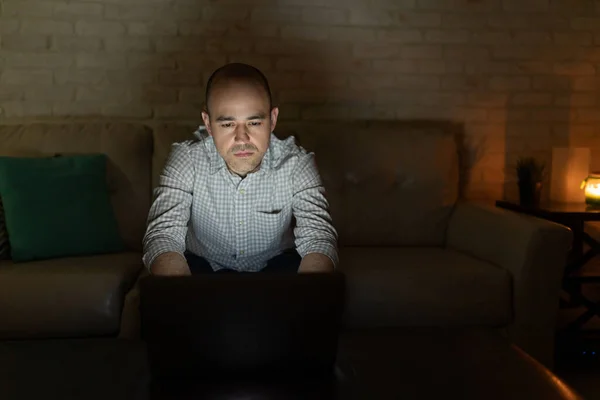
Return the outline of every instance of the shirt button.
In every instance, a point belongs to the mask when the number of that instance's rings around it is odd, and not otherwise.
[[[244,194],[247,192],[243,189],[240,189],[239,192],[240,194]]]
[[[245,254],[244,253],[244,251],[242,250],[238,253],[241,255]]]
[[[243,220],[242,222],[241,220],[239,223],[240,226],[244,224]]]

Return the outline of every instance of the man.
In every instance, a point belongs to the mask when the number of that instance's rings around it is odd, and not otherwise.
[[[330,272],[338,265],[337,233],[332,224],[322,183],[312,154],[297,146],[292,137],[280,141],[273,133],[280,110],[272,106],[270,88],[264,75],[253,66],[236,63],[223,66],[214,72],[207,83],[205,107],[202,116],[208,135],[198,140],[174,144],[163,171],[149,215],[147,231],[143,243],[144,249],[143,262],[153,275],[185,275],[217,271]]]

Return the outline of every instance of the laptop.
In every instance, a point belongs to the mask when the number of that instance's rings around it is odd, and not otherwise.
[[[340,273],[283,274],[249,273],[211,274],[181,277],[148,276],[140,282],[141,335],[147,346],[152,379],[204,379],[208,380],[240,378],[247,379],[304,379],[330,377],[334,374],[345,293],[344,276]]]

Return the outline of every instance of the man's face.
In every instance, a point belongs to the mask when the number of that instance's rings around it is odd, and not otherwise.
[[[223,80],[215,83],[212,89],[208,106],[208,113],[203,112],[202,116],[208,132],[213,138],[216,147],[219,153],[224,159],[229,169],[242,177],[258,169],[270,142],[270,134],[274,130],[278,114],[277,107],[271,110],[267,93],[259,84],[244,82]]]

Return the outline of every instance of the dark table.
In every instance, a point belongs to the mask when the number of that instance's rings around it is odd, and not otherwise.
[[[332,381],[307,383],[301,380],[291,384],[235,382],[207,383],[166,388],[152,384],[149,377],[144,343],[113,339],[0,342],[0,391],[3,400],[26,399],[94,400],[199,399],[326,399],[443,399],[447,398],[500,400],[539,399],[549,400],[568,399],[580,399],[566,384],[519,349],[510,345],[495,332],[482,331],[446,330],[440,329],[392,329],[347,333],[342,336],[339,349],[339,371]]]
[[[582,284],[600,282],[600,255],[600,243],[587,233],[585,229],[585,222],[600,221],[600,208],[589,207],[584,203],[561,203],[551,202],[543,203],[538,207],[523,207],[516,202],[506,201],[497,201],[496,206],[498,207],[552,221],[569,227],[573,234],[573,243],[564,272],[563,289],[569,296],[569,301],[560,303],[565,307],[584,306],[586,310],[567,326],[567,331],[574,333],[593,317],[600,314],[600,304],[585,297],[582,291]]]

